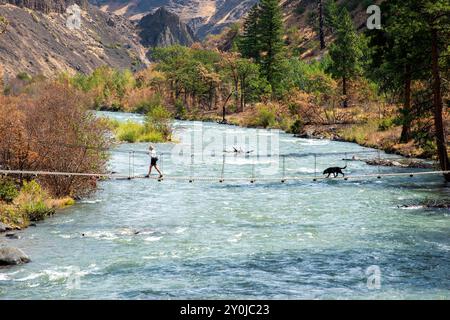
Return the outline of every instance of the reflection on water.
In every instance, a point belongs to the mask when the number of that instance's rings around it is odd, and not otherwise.
[[[439,177],[385,178],[380,181],[340,181],[271,183],[259,182],[252,184],[241,182],[220,184],[216,182],[161,182],[143,180],[102,182],[100,189],[91,199],[87,199],[49,219],[20,233],[21,239],[0,241],[24,249],[34,261],[27,265],[0,270],[0,298],[119,298],[123,299],[218,298],[444,298],[450,298],[450,222],[448,209],[425,209],[418,205],[424,201],[450,198],[449,190]],[[221,153],[214,157],[209,154],[196,163],[174,162],[170,154],[174,144],[162,144],[157,146],[159,152],[164,154],[162,166],[165,174],[220,176],[222,170]],[[279,134],[279,154],[343,152],[350,154],[367,150],[354,144],[295,139],[288,135]],[[342,156],[330,155],[318,158],[316,171],[312,157],[288,157],[284,169],[290,176],[314,174],[329,166],[343,166]],[[267,165],[267,158],[239,156],[225,166],[225,176],[250,177],[254,166]],[[112,154],[111,171],[128,174],[127,150],[146,151],[147,144],[120,145]],[[370,167],[361,162],[350,162],[347,174],[360,174],[395,171],[399,169]],[[381,273],[381,290],[368,290],[366,270],[372,265],[379,266]],[[188,122],[176,122],[176,135],[180,140],[198,126]],[[145,174],[148,157],[143,153],[135,153],[135,174]],[[212,124],[202,124],[213,136],[231,128]],[[275,175],[282,175],[281,162],[274,159],[279,167]],[[415,206],[408,210],[400,207],[406,204]],[[130,116],[125,114],[113,114],[123,119]],[[238,129],[244,133],[254,129]]]

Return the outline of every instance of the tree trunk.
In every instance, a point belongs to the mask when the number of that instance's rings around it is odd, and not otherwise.
[[[241,96],[241,112],[244,112],[245,110],[245,89],[243,86]]]
[[[343,76],[343,84],[342,82],[343,90],[343,95],[344,99],[343,103],[343,107],[346,108],[348,107],[347,90],[347,81],[346,76]]]
[[[450,167],[446,144],[446,137],[444,125],[443,120],[443,104],[441,90],[441,82],[439,66],[438,32],[434,27],[431,32],[432,34],[432,63],[433,85],[434,116],[436,136],[436,140],[440,164],[442,171],[448,171]],[[450,174],[443,174],[447,182],[450,182]]]
[[[243,112],[244,112],[245,106],[245,90],[246,78],[244,75],[241,79],[241,92],[240,97],[241,95],[240,102],[240,111]]]
[[[238,110],[239,108],[239,82],[238,78],[235,78],[235,107],[236,109],[234,110]]]
[[[321,50],[324,50],[326,47],[324,32],[324,24],[323,9],[323,5],[322,0],[318,0],[319,21],[319,32],[320,44]]]
[[[405,75],[404,82],[405,86],[404,91],[404,104],[402,112],[403,114],[403,125],[400,140],[401,143],[406,143],[411,140],[411,97],[411,67],[408,63],[405,67]]]
[[[222,109],[222,123],[225,124],[227,123],[226,118],[226,106],[229,100],[233,94],[233,92],[231,92],[228,96],[223,104]]]

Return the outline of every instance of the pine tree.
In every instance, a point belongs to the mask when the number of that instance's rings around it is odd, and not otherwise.
[[[363,55],[361,48],[361,40],[353,24],[352,20],[348,12],[344,7],[339,16],[339,24],[336,32],[337,34],[335,42],[330,48],[330,56],[332,61],[329,70],[334,77],[342,80],[342,93],[344,97],[343,108],[348,106],[347,90],[348,86],[348,81],[359,74],[361,71],[361,59]]]
[[[325,4],[324,5],[324,26],[330,31],[328,32],[334,33],[337,28],[339,15],[338,8],[337,4],[336,4],[335,0],[326,0]]]
[[[284,64],[285,60],[284,55],[284,46],[285,46],[283,38],[284,33],[282,12],[279,4],[279,0],[261,0],[260,4],[258,28],[260,53],[261,56],[260,61],[262,75],[266,77],[267,81],[271,84],[273,90],[276,92],[280,90],[280,81],[282,77]]]
[[[320,42],[321,50],[324,50],[326,47],[324,29],[324,17],[323,2],[322,0],[318,0],[318,6],[319,26],[319,38]]]
[[[444,172],[450,170],[450,163],[447,148],[446,130],[443,117],[444,109],[443,97],[448,95],[448,88],[442,84],[443,74],[448,73],[450,61],[444,52],[449,50],[450,44],[450,3],[446,0],[392,0],[388,3],[391,7],[391,19],[388,19],[385,29],[378,38],[377,54],[374,62],[383,66],[377,71],[394,90],[403,87],[404,106],[402,110],[403,124],[402,140],[406,140],[411,126],[411,114],[418,118],[431,112],[434,118],[434,129],[432,133],[436,140],[437,152],[441,168]],[[411,80],[418,80],[426,87],[431,96],[425,105],[412,105],[411,100]],[[446,180],[450,182],[450,174],[444,174]]]
[[[420,15],[424,20],[423,26],[424,30],[428,32],[431,37],[431,59],[432,83],[434,114],[435,132],[438,155],[440,162],[441,169],[444,171],[450,171],[450,164],[447,147],[446,130],[444,126],[443,115],[444,106],[443,101],[443,91],[441,69],[447,72],[450,68],[448,58],[441,62],[441,51],[449,50],[450,44],[450,3],[446,0],[424,0],[418,6],[420,11]],[[450,172],[443,175],[447,181],[450,182]]]
[[[245,58],[253,59],[258,62],[260,57],[259,32],[259,7],[256,3],[251,9],[249,13],[244,22],[243,31],[239,41],[238,46],[241,55]]]
[[[382,7],[384,26],[383,30],[378,30],[370,31],[371,39],[371,46],[373,46],[371,71],[369,75],[381,84],[381,88],[386,92],[398,94],[403,106],[401,110],[399,119],[402,125],[402,131],[400,139],[401,144],[409,141],[413,138],[412,125],[413,121],[421,115],[414,110],[412,98],[412,85],[413,81],[423,78],[430,62],[430,54],[423,51],[420,47],[426,46],[430,46],[428,35],[419,29],[419,25],[410,22],[416,19],[404,10],[403,0],[392,0],[384,3]]]

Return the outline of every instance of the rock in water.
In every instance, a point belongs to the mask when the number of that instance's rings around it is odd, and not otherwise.
[[[31,260],[23,251],[17,248],[9,247],[1,247],[0,250],[0,265],[6,266],[11,265],[18,265],[30,262]]]
[[[5,224],[0,222],[0,233],[12,230],[13,229],[9,226]]]
[[[7,234],[4,236],[10,239],[19,239],[21,238],[17,235],[13,233],[8,233],[10,234]]]

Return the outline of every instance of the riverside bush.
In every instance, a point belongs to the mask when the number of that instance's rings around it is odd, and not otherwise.
[[[142,134],[144,133],[144,129],[145,129],[143,125],[135,122],[129,121],[127,121],[127,122],[119,124],[117,128],[116,137],[119,141],[122,141],[132,143],[137,142]]]
[[[394,118],[385,118],[380,121],[379,128],[380,131],[385,131],[391,128],[396,125],[396,119]]]
[[[19,193],[15,184],[12,180],[8,179],[0,179],[0,200],[9,203],[13,201],[18,195]]]
[[[257,111],[254,124],[255,126],[260,127],[266,128],[275,126],[276,122],[276,116],[274,112],[269,106],[265,105],[260,105],[257,107]]]
[[[0,95],[0,132],[5,133],[0,140],[0,164],[12,170],[23,170],[38,171],[42,170],[64,172],[76,172],[80,173],[105,172],[108,155],[106,151],[109,147],[111,141],[110,132],[106,123],[87,110],[88,99],[85,94],[68,83],[62,84],[55,81],[47,81],[33,84],[32,88],[19,97],[11,96],[7,97]],[[52,196],[59,197],[69,196],[74,197],[84,196],[96,189],[96,181],[90,177],[40,176],[39,182]]]
[[[160,105],[155,106],[147,113],[145,123],[146,133],[155,132],[160,133],[164,140],[169,141],[171,138],[172,133],[171,120],[172,115],[165,107],[160,104]]]
[[[49,205],[47,203],[50,199],[48,195],[36,181],[33,180],[29,182],[25,181],[21,189],[19,194],[15,200],[20,212],[24,215],[24,217],[30,221],[37,221],[42,220],[46,217],[54,213],[55,210]]]
[[[152,127],[146,125],[131,121],[127,121],[119,124],[116,130],[116,139],[120,141],[131,143],[142,142],[149,142],[158,143],[167,141],[164,133],[156,130],[159,129]]]

